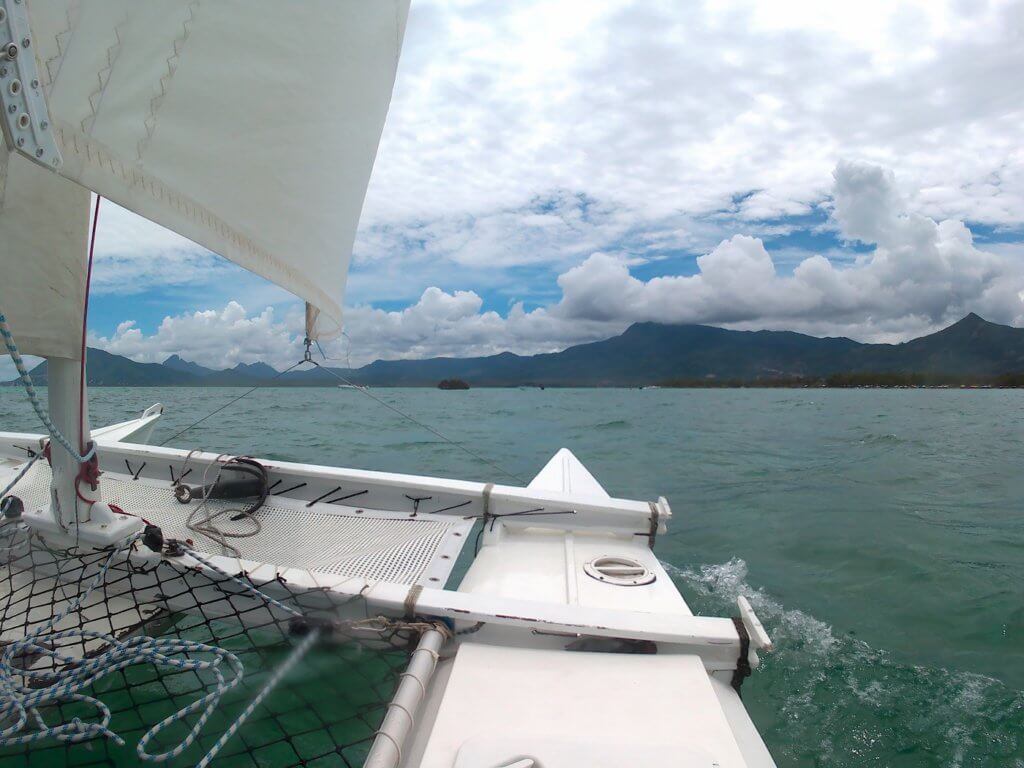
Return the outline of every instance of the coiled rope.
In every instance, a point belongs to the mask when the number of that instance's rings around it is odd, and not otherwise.
[[[110,728],[111,711],[101,700],[81,692],[103,677],[131,665],[145,663],[197,672],[208,670],[216,676],[216,684],[213,690],[152,727],[138,742],[137,752],[140,759],[161,762],[177,756],[191,745],[223,696],[238,684],[243,674],[243,667],[236,655],[215,646],[176,638],[152,638],[141,635],[123,642],[110,635],[83,629],[72,629],[54,632],[54,627],[74,610],[102,583],[116,558],[135,543],[137,536],[112,552],[84,591],[53,617],[22,639],[9,643],[0,657],[0,715],[5,721],[15,715],[17,721],[0,732],[0,747],[23,745],[51,738],[68,743],[76,743],[97,737],[105,737],[122,746],[126,742]],[[200,710],[204,710],[181,743],[167,752],[152,755],[146,751],[146,744],[162,730]],[[92,706],[99,714],[99,722],[85,722],[77,717],[66,723],[50,726],[43,718],[40,708],[66,702],[79,702]],[[88,659],[81,659],[55,651],[58,642],[69,638],[102,642],[107,650]],[[63,666],[55,671],[22,669],[14,662],[18,658],[31,658],[39,656],[50,657]],[[29,680],[47,682],[42,688],[25,685]],[[31,717],[37,730],[25,733]],[[232,675],[226,679],[223,669],[230,667]],[[199,653],[208,658],[191,658]]]
[[[140,537],[135,537],[111,553],[84,591],[55,616],[22,639],[8,643],[0,657],[0,723],[15,718],[16,722],[0,731],[0,747],[28,744],[51,738],[72,744],[98,737],[108,738],[122,747],[126,741],[110,728],[111,710],[99,699],[81,692],[109,674],[136,664],[145,663],[187,671],[212,673],[216,679],[212,690],[151,727],[135,745],[139,759],[160,763],[179,756],[192,745],[223,697],[240,683],[245,670],[238,656],[214,645],[176,638],[155,638],[140,636],[123,641],[107,634],[84,629],[72,629],[54,632],[52,628],[80,606],[103,581],[118,555],[130,549]],[[258,694],[196,765],[205,768],[256,708],[317,641],[320,631],[314,627],[277,669]],[[76,701],[93,707],[99,714],[98,722],[83,722],[80,717],[58,725],[48,725],[39,710],[44,707]],[[147,751],[147,745],[165,729],[199,711],[202,712],[183,739],[174,748],[154,755]],[[87,659],[81,659],[54,651],[59,640],[100,641],[107,650]],[[228,577],[250,593],[287,612],[301,616],[298,611],[270,597],[253,586],[227,574],[190,550],[190,555]],[[55,671],[21,669],[14,661],[19,658],[35,658],[47,656],[64,666]],[[42,688],[25,685],[30,681],[48,683]],[[31,721],[37,730],[25,732]]]
[[[204,489],[200,503],[190,511],[186,521],[186,526],[190,531],[210,539],[222,547],[223,552],[230,553],[235,557],[241,557],[241,550],[228,541],[234,538],[248,538],[258,535],[263,528],[259,519],[252,514],[263,505],[267,497],[266,469],[256,461],[246,457],[229,457],[225,454],[220,454],[204,468],[200,489]],[[214,499],[211,491],[219,484],[225,468],[237,471],[240,467],[251,475],[261,478],[262,491],[255,503],[243,508],[232,507],[216,509],[210,507],[210,501]],[[216,521],[227,515],[233,515],[232,520],[244,519],[252,526],[246,531],[231,531],[220,528]],[[183,476],[195,451],[190,451],[181,470]],[[209,472],[215,466],[219,467],[212,483],[208,483]]]

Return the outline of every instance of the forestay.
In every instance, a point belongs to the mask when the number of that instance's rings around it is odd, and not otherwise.
[[[60,174],[194,241],[289,290],[314,306],[312,336],[326,338],[340,331],[342,295],[359,215],[391,96],[408,10],[408,0],[305,0],[299,4],[271,0],[31,0],[30,10],[34,52],[62,160]],[[5,248],[2,267],[9,272],[11,256]]]

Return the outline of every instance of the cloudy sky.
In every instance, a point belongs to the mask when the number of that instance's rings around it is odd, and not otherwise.
[[[347,337],[331,345],[328,355],[356,365],[378,358],[547,351],[617,333],[637,320],[796,330],[868,340],[901,340],[936,329],[973,310],[994,321],[1024,326],[1024,0],[794,2],[609,0],[487,2],[414,0],[395,93],[365,206],[346,301]],[[281,290],[106,202],[101,214],[91,322],[91,344],[149,362],[175,353],[215,368],[263,359],[282,368],[300,355],[301,306]]]

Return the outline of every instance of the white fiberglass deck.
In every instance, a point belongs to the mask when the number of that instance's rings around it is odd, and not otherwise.
[[[730,682],[742,647],[732,620],[693,616],[651,549],[672,513],[666,501],[638,502],[612,498],[568,450],[559,451],[526,488],[265,461],[272,494],[255,514],[263,528],[253,537],[230,540],[246,562],[222,554],[219,544],[188,529],[185,521],[197,502],[183,506],[173,497],[174,482],[186,476],[194,485],[224,457],[101,439],[103,499],[160,526],[166,538],[189,539],[224,571],[261,574],[260,562],[272,573],[259,577],[269,595],[279,588],[272,572],[287,570],[287,590],[325,590],[344,606],[358,596],[383,616],[408,616],[411,599],[418,616],[442,618],[460,630],[416,700],[394,703],[411,732],[396,742],[382,736],[374,744],[407,768],[474,768],[488,764],[559,768],[678,765],[693,768],[774,768],[774,763]],[[29,517],[48,514],[50,467],[40,461],[15,488]],[[40,442],[38,435],[0,434],[0,480],[12,476]],[[458,588],[443,588],[474,521],[486,516],[477,554]],[[151,577],[161,557],[142,548],[132,556],[146,565],[129,578],[136,597],[157,588]],[[118,632],[130,632],[150,607],[115,594]],[[165,610],[222,618],[216,606],[237,606],[238,596],[225,601],[219,588],[216,601],[185,605],[168,599]],[[756,650],[770,647],[755,617],[746,618],[742,601],[739,608],[751,637],[750,662],[757,665]],[[218,527],[251,530],[251,522],[223,516]],[[115,425],[119,440],[133,437],[138,430],[129,423]],[[244,501],[210,501],[213,509],[240,508]],[[52,592],[51,582],[41,579],[34,588]],[[90,604],[80,615],[91,629]],[[264,614],[246,609],[246,622]],[[614,567],[631,568],[625,578]]]
[[[418,763],[419,768],[476,768],[517,765],[550,768],[663,768],[744,768],[748,766],[722,708],[717,705],[711,682],[698,657],[690,655],[644,655],[519,648],[467,642],[458,647],[444,693]]]
[[[443,585],[474,521],[461,518],[391,512],[337,506],[309,509],[304,502],[271,496],[255,514],[262,528],[251,537],[229,539],[244,559],[324,573],[404,584]],[[104,500],[161,527],[165,538],[191,539],[197,549],[214,554],[223,554],[219,544],[186,528],[186,517],[198,503],[180,504],[174,497],[171,484],[150,478],[104,472],[102,478]],[[44,462],[37,462],[15,489],[28,510],[49,505],[50,467]],[[253,531],[253,524],[247,520],[231,521],[230,514],[217,519],[219,529],[232,532]],[[237,509],[247,502],[210,500],[209,510]]]

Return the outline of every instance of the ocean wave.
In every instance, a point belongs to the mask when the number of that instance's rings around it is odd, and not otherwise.
[[[868,445],[901,444],[910,442],[901,438],[895,434],[889,433],[877,434],[873,433],[865,436],[857,441],[861,444]]]
[[[421,450],[428,446],[448,447],[450,444],[442,440],[438,439],[425,438],[421,440],[408,440],[388,443],[384,446],[388,449],[401,452]]]
[[[746,595],[772,638],[776,651],[762,656],[762,666],[745,685],[746,701],[779,765],[852,766],[1008,766],[1024,768],[1024,694],[984,675],[901,663],[884,650],[876,649],[850,635],[836,634],[831,626],[802,611],[783,606],[780,601],[747,583],[747,564],[739,558],[726,563],[682,569],[665,563],[669,575],[681,585],[696,613],[733,615],[737,595]]]
[[[631,425],[628,421],[619,419],[595,424],[592,428],[596,430],[606,430],[627,428]]]

